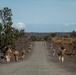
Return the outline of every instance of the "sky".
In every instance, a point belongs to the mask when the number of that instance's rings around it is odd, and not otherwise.
[[[5,7],[9,7],[12,11],[13,16],[12,17],[13,24],[12,26],[20,30],[21,29],[25,29],[26,32],[67,32],[76,31],[76,0],[0,0],[0,9],[3,9]]]

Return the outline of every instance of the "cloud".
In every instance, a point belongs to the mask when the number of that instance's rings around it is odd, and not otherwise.
[[[66,23],[65,26],[69,26],[76,25],[76,23]]]
[[[20,30],[23,29],[25,29],[26,25],[22,22],[18,22],[18,23],[13,24],[13,27]]]
[[[65,24],[65,26],[69,26],[69,24]]]

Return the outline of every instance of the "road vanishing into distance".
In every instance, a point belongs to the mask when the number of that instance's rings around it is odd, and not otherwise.
[[[26,60],[27,59],[17,62],[12,62],[11,64],[11,62],[7,64],[0,64],[0,75],[76,75],[76,67],[73,67],[75,66],[70,64],[72,63],[68,63],[64,62],[64,63],[57,61],[59,60],[55,57],[54,57],[51,55],[50,54],[48,50],[46,45],[44,45],[44,42],[34,42],[34,45],[32,53],[30,57]]]

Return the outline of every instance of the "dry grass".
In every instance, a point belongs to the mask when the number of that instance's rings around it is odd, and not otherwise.
[[[75,52],[72,48],[72,45],[70,45],[72,42],[76,40],[76,38],[72,38],[68,37],[70,38],[66,38],[54,37],[56,38],[52,38],[53,43],[61,45],[59,44],[61,44],[65,47],[67,51],[65,52],[68,53],[76,53],[76,50]]]

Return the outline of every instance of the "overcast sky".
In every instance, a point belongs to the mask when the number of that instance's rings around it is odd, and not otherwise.
[[[0,0],[0,9],[2,9],[4,7],[10,7],[8,8],[12,9],[13,19],[12,18],[13,23],[13,26],[16,28],[21,29],[25,29],[26,32],[63,32],[63,31],[65,32],[76,31],[76,0]]]

